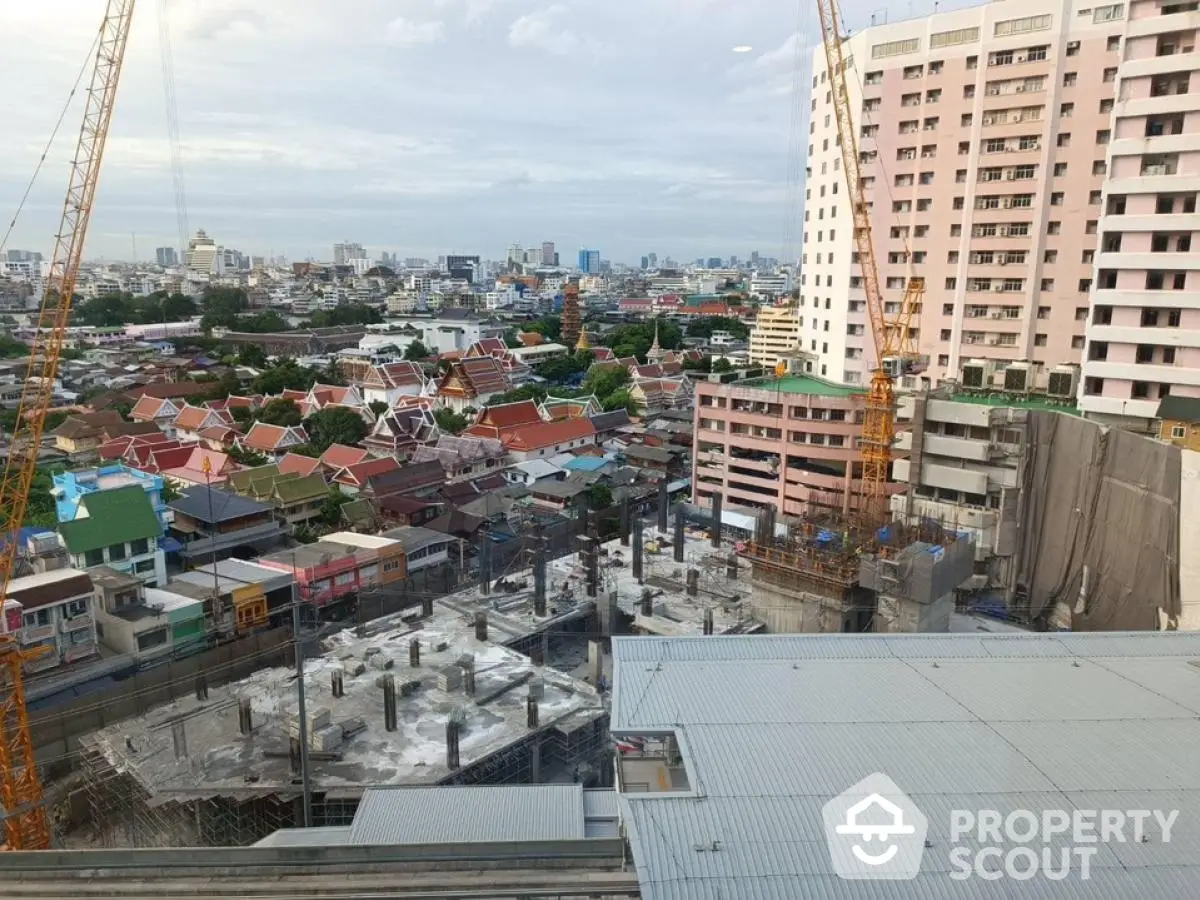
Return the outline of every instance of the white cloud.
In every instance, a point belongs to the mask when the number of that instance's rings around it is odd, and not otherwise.
[[[434,21],[419,23],[413,22],[403,17],[397,17],[390,22],[385,29],[384,36],[385,41],[393,46],[408,47],[437,43],[445,40],[445,25],[440,21]]]
[[[511,46],[519,48],[534,48],[541,49],[553,54],[563,56],[571,54],[579,48],[580,41],[572,32],[556,27],[556,20],[566,11],[562,4],[555,4],[542,11],[522,16],[513,22],[509,29],[508,40]]]

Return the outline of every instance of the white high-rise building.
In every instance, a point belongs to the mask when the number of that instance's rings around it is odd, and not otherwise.
[[[1154,419],[1177,417],[1158,414],[1163,398],[1200,398],[1200,180],[1200,15],[1194,2],[1135,0],[1129,4],[1113,119],[1104,134],[1107,172],[1102,211],[1099,216],[1094,275],[1089,275],[1091,300],[1079,403],[1088,416],[1120,424],[1153,428]],[[1188,426],[1176,424],[1172,427],[1186,434]],[[1183,436],[1165,433],[1160,436],[1175,440]]]
[[[1081,359],[1105,173],[1105,154],[1126,25],[1124,4],[1071,0],[1006,0],[867,29],[847,41],[849,100],[886,312],[897,311],[909,275],[925,277],[923,308],[913,323],[919,349],[931,359],[926,375],[932,382],[959,377],[963,363],[979,357],[998,369],[1018,359],[1042,364],[1043,370]],[[874,359],[833,101],[823,53],[814,57],[800,311],[804,319],[804,349],[817,354],[813,374],[865,383]]]
[[[201,228],[189,242],[186,259],[188,269],[198,274],[213,274],[217,269],[218,248],[214,240],[207,235]]]

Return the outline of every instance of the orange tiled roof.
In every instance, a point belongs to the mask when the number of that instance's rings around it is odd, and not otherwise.
[[[507,449],[521,451],[541,449],[565,443],[570,441],[595,436],[595,429],[590,420],[586,418],[574,418],[521,426],[503,435],[501,439]]]

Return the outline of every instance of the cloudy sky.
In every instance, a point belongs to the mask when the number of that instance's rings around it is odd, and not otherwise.
[[[171,31],[189,224],[247,252],[328,259],[334,241],[357,240],[372,250],[422,256],[468,251],[499,259],[509,244],[554,240],[565,258],[586,245],[617,261],[633,262],[648,250],[680,259],[794,249],[799,191],[787,172],[802,161],[807,122],[807,60],[795,91],[796,52],[820,37],[811,0],[139,0],[88,245],[88,257],[132,258],[133,237],[143,260],[159,245],[178,244],[160,56],[159,11],[164,5]],[[6,227],[66,100],[102,15],[105,0],[1,0],[0,5],[0,80],[8,100],[0,133],[0,231]],[[47,251],[55,228],[81,106],[74,104],[8,246]],[[863,25],[876,4],[863,0],[844,9],[849,25]]]

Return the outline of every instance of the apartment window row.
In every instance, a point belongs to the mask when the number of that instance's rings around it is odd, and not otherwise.
[[[913,211],[914,205],[912,201],[906,200],[901,201],[894,201],[892,204],[892,213],[909,213]],[[932,200],[927,198],[923,198],[916,201],[915,208],[917,212],[923,212],[931,210],[932,206]]]
[[[920,38],[911,38],[876,44],[871,47],[871,59],[877,59],[917,52],[920,48]]]
[[[982,126],[987,127],[1037,121],[1042,120],[1043,106],[1026,106],[992,111],[982,114]],[[970,125],[973,120],[972,114],[963,114],[963,126]]]
[[[1053,20],[1051,14],[1044,14],[998,21],[994,24],[993,36],[1003,36],[1021,34],[1047,30],[1051,27]]]
[[[1119,3],[1097,7],[1092,10],[1092,20],[1093,24],[1100,24],[1113,21],[1118,21],[1125,18],[1125,7],[1123,3]],[[1080,15],[1084,14],[1082,10]]]
[[[1030,180],[1036,177],[1037,165],[1033,164],[1022,164],[1022,165],[998,167],[983,167],[978,170],[977,181],[984,182]]]
[[[1021,250],[1000,251],[992,250],[971,251],[968,258],[970,264],[985,265],[995,264],[999,265],[1024,264],[1027,260],[1027,251]],[[954,263],[958,262],[958,251],[950,251],[948,255],[948,262]]]
[[[1016,346],[1018,336],[1014,333],[990,333],[979,331],[963,331],[962,336],[962,343],[969,345],[1006,346]],[[942,332],[947,335],[942,340],[951,340],[952,338],[947,329]]]
[[[1018,306],[1001,306],[993,307],[985,305],[970,304],[964,307],[964,318],[1020,319],[1023,307]],[[952,314],[952,304],[947,304],[951,309]]]
[[[977,26],[935,33],[930,36],[930,49],[936,49],[969,43],[978,42],[980,38],[980,30]]]
[[[926,185],[932,185],[934,178],[934,172],[922,172],[917,175],[911,173],[894,176],[894,186],[899,187],[909,187],[915,184]]]
[[[1031,224],[1027,222],[1012,222],[1010,223],[987,223],[972,225],[971,237],[1021,237],[1030,235]]]
[[[1020,278],[1005,278],[1001,279],[985,278],[968,278],[966,284],[966,291],[973,292],[1014,293],[1023,291],[1025,286],[1025,280]]]
[[[1034,194],[1014,194],[1012,195],[981,195],[976,197],[974,201],[974,209],[979,210],[1025,208],[1031,208],[1033,204]],[[956,211],[964,208],[965,198],[955,197],[953,206]]]
[[[988,81],[985,87],[985,96],[998,96],[1014,94],[1029,93],[1044,91],[1046,86],[1046,76],[1035,76],[1022,78]]]
[[[1170,215],[1180,213],[1188,214],[1195,213],[1197,201],[1195,194],[1160,194],[1156,196],[1154,215]],[[1125,195],[1113,195],[1109,197],[1106,213],[1113,216],[1126,214],[1127,199]]]
[[[1004,66],[1046,60],[1049,45],[1039,45],[1015,50],[994,51],[988,54],[988,66]]]

